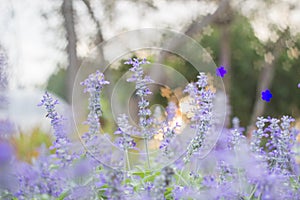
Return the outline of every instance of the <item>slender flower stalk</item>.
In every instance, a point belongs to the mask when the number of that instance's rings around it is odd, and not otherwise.
[[[133,72],[133,75],[126,81],[131,82],[135,82],[136,84],[136,94],[139,98],[138,106],[139,110],[138,112],[139,118],[139,123],[141,130],[142,136],[144,137],[144,141],[147,159],[148,168],[150,168],[150,163],[148,145],[148,141],[152,136],[151,125],[152,127],[153,121],[151,117],[150,118],[151,112],[149,108],[149,101],[145,98],[148,96],[152,93],[147,85],[148,84],[153,83],[153,81],[149,76],[145,76],[144,73],[143,69],[141,65],[150,63],[145,59],[140,60],[136,58],[133,59],[129,59],[125,64],[132,65],[131,69],[129,70]]]
[[[171,142],[175,136],[176,132],[175,134],[176,129],[180,127],[180,126],[177,122],[174,127],[173,123],[172,125],[174,119],[176,115],[177,107],[175,103],[170,101],[166,109],[167,116],[165,121],[164,121],[160,124],[163,135],[163,139],[159,147],[163,152],[163,155],[166,156],[170,157],[172,156],[171,153],[172,153],[169,147],[169,146]]]
[[[193,124],[192,123],[192,128],[196,129],[196,135],[191,141],[188,146],[186,155],[184,158],[185,163],[189,162],[192,155],[196,152],[200,150],[204,143],[206,136],[212,125],[212,109],[213,105],[212,102],[214,97],[214,93],[210,90],[205,88],[208,84],[207,77],[204,73],[201,73],[197,76],[198,80],[196,83],[192,83],[188,84],[184,91],[188,93],[192,99],[191,104],[198,106],[192,111],[194,115],[191,120]]]
[[[89,104],[88,108],[90,112],[89,111],[88,117],[84,124],[89,124],[89,130],[82,137],[85,143],[89,150],[93,153],[98,152],[99,148],[98,150],[97,144],[93,142],[97,140],[98,136],[97,136],[100,132],[100,118],[102,115],[102,108],[100,102],[101,93],[105,85],[109,84],[109,82],[104,79],[104,75],[100,71],[96,71],[95,73],[89,75],[89,77],[80,84],[83,86],[85,86],[84,93],[89,93]]]
[[[39,106],[43,106],[47,109],[47,113],[46,117],[50,119],[51,119],[51,124],[54,130],[55,141],[54,141],[52,146],[51,149],[56,149],[56,156],[59,160],[63,166],[64,166],[71,163],[70,162],[74,159],[72,154],[71,154],[69,149],[70,143],[69,139],[67,138],[67,134],[65,130],[64,119],[57,111],[56,113],[55,107],[58,103],[59,104],[58,100],[53,99],[53,98],[47,91],[38,105]]]
[[[134,140],[131,136],[131,135],[134,131],[133,127],[129,124],[128,118],[127,115],[123,114],[122,114],[118,117],[117,122],[119,128],[115,132],[114,134],[119,135],[122,137],[118,137],[116,141],[117,145],[118,146],[123,149],[125,153],[125,157],[127,162],[127,166],[130,171],[130,164],[128,152],[129,149],[136,149],[136,144]]]

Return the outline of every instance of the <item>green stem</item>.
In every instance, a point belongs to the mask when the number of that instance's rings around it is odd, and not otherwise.
[[[131,170],[129,158],[128,152],[127,148],[125,151],[127,164],[129,172]]]
[[[241,174],[239,166],[238,169],[236,170],[238,170],[239,184],[239,192],[243,191],[242,190],[241,181]],[[239,161],[239,159],[238,155],[236,151],[236,149],[234,149],[235,155],[236,156],[238,161]]]
[[[179,177],[178,178],[180,178],[183,183],[187,186],[189,185],[186,181],[182,176],[183,170],[180,172],[180,174],[176,171],[178,170],[174,170],[175,174]],[[176,181],[178,182],[179,179]]]
[[[178,174],[181,178],[184,170],[184,166],[183,166],[180,172],[180,174]],[[177,179],[176,184],[178,184],[179,180],[180,179]]]
[[[256,184],[253,189],[248,199],[249,200],[251,200],[254,196],[255,192],[257,188],[257,184]]]
[[[146,136],[144,139],[144,141],[145,147],[147,159],[148,168],[150,169],[150,162],[149,155],[148,144],[148,140]]]

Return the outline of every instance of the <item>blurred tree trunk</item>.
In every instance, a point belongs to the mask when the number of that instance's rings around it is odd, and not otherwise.
[[[223,7],[223,12],[219,12],[215,21],[215,25],[216,23],[220,29],[220,56],[219,65],[221,65],[225,67],[227,71],[227,73],[223,79],[224,81],[225,90],[226,94],[226,105],[227,105],[224,125],[225,127],[229,127],[230,123],[231,107],[230,101],[231,87],[231,49],[230,45],[231,41],[230,32],[231,24],[233,20],[233,12],[230,5],[230,1],[229,0],[224,2]]]
[[[88,11],[90,17],[95,24],[97,29],[96,38],[94,42],[95,46],[97,46],[97,48],[99,52],[100,59],[103,60],[104,64],[103,62],[104,65],[107,64],[105,60],[104,53],[103,54],[103,49],[99,46],[104,40],[103,36],[100,22],[98,21],[92,8],[90,0],[82,0],[82,1],[85,5]]]
[[[73,0],[63,0],[62,7],[62,14],[64,18],[64,24],[66,32],[67,45],[68,63],[66,78],[67,98],[68,103],[72,103],[72,94],[73,86],[78,68],[78,60],[76,47],[77,39],[75,30],[74,15],[73,4]]]
[[[275,75],[275,65],[276,61],[284,50],[285,40],[285,36],[286,38],[287,31],[284,31],[281,36],[272,46],[269,51],[273,57],[272,61],[265,58],[265,60],[263,66],[263,67],[260,72],[258,81],[256,101],[254,105],[253,110],[251,117],[250,123],[248,127],[247,134],[248,137],[251,137],[251,133],[255,127],[256,118],[264,114],[265,109],[266,105],[266,102],[261,99],[261,92],[267,89],[270,89],[271,86]]]
[[[275,70],[274,61],[271,63],[264,63],[263,69],[261,71],[259,75],[257,90],[256,103],[255,101],[253,112],[251,118],[251,125],[254,125],[255,122],[257,117],[262,115],[264,113],[266,102],[261,99],[261,93],[263,90],[270,89],[272,82],[273,79],[275,74]]]
[[[211,24],[215,23],[226,11],[230,2],[230,0],[221,0],[218,7],[214,13],[206,16],[202,19],[200,19],[200,18],[191,23],[183,32],[184,34],[193,38],[194,37],[202,32],[204,28]],[[168,45],[169,49],[175,49],[180,46],[181,46],[182,41],[181,40],[177,40],[177,38],[174,38],[174,40],[171,40]],[[159,54],[158,61],[160,63],[162,63],[166,58],[168,54],[168,53],[163,51]],[[159,73],[156,74],[159,75]]]

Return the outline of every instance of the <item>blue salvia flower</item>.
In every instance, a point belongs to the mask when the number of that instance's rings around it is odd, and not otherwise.
[[[273,199],[298,199],[294,197],[298,195],[291,190],[293,190],[290,186],[290,185],[286,183],[285,178],[285,177],[279,174],[269,173],[267,173],[259,179],[256,184],[256,189],[254,195],[254,197],[264,200]]]
[[[233,176],[233,171],[232,167],[229,166],[226,162],[221,160],[221,161],[218,162],[218,166],[219,176],[218,175],[219,180],[219,184],[223,184],[227,182],[228,181],[233,178],[234,174]]]
[[[88,117],[85,123],[89,125],[89,131],[82,136],[83,139],[86,145],[88,146],[89,150],[97,151],[97,145],[93,143],[97,138],[97,134],[100,133],[100,118],[102,115],[102,108],[100,102],[102,89],[106,85],[110,83],[104,79],[104,75],[100,71],[96,71],[95,73],[89,75],[89,77],[80,84],[84,86],[85,86],[84,91],[84,93],[89,93],[89,104],[88,108],[90,112],[89,111]]]
[[[128,116],[124,114],[121,114],[118,118],[117,120],[118,128],[115,132],[114,134],[122,136],[117,139],[117,146],[118,146],[124,150],[132,149],[136,149],[136,144],[134,140],[131,136],[131,135],[134,131],[132,126],[130,125],[128,120]]]
[[[55,107],[58,103],[59,104],[58,100],[53,99],[53,97],[47,92],[45,92],[45,94],[42,99],[38,106],[43,106],[45,107],[47,111],[47,115],[45,116],[50,119],[51,119],[51,124],[54,130],[55,141],[53,142],[52,149],[56,149],[56,156],[59,160],[60,164],[64,165],[68,164],[74,159],[72,154],[71,154],[69,149],[70,143],[69,139],[67,138],[67,134],[65,130],[64,122],[64,118],[56,112]]]
[[[271,136],[270,141],[268,141],[266,145],[269,147],[269,160],[272,164],[272,166],[271,166],[274,170],[278,170],[283,174],[290,174],[290,170],[292,170],[293,165],[292,161],[293,159],[291,156],[293,155],[292,148],[294,144],[293,135],[290,129],[290,125],[294,120],[294,119],[288,116],[283,116],[281,119],[281,123],[279,127],[279,120],[275,119],[271,119],[269,128]]]
[[[243,130],[241,127],[240,129],[239,120],[237,117],[234,117],[232,121],[233,125],[233,127],[230,131],[230,134],[228,144],[229,149],[235,149],[240,145],[241,141],[246,139],[242,132]]]
[[[268,163],[270,172],[278,173],[286,175],[290,174],[291,171],[294,165],[294,161],[292,157],[293,153],[292,148],[294,144],[295,138],[294,132],[290,128],[290,124],[295,120],[288,116],[283,116],[281,119],[281,124],[279,119],[273,118],[267,118],[259,117],[256,124],[258,129],[254,132],[251,143],[252,151],[256,152],[256,154]],[[266,141],[266,148],[264,149],[261,145],[262,141],[265,137]]]
[[[207,90],[206,87],[208,84],[207,77],[204,73],[200,72],[198,76],[198,80],[196,83],[192,83],[188,84],[184,91],[188,93],[192,99],[191,104],[197,106],[193,111],[193,116],[191,120],[193,124],[192,125],[193,128],[196,129],[196,135],[191,141],[188,146],[186,155],[183,161],[188,162],[193,153],[199,151],[202,146],[205,139],[207,133],[212,125],[212,111],[214,94],[211,90]]]
[[[153,200],[163,200],[165,199],[164,194],[168,186],[169,187],[171,185],[173,178],[174,172],[173,168],[169,167],[166,167],[161,170],[161,174],[156,177],[154,181],[153,186],[151,189],[151,193],[150,196],[151,196]]]
[[[175,118],[177,110],[178,109],[175,103],[173,102],[169,102],[167,107],[166,108],[167,117],[167,121],[170,122]]]
[[[263,147],[261,146],[261,142],[263,137],[269,137],[267,136],[269,135],[265,134],[264,130],[265,124],[269,121],[263,117],[258,117],[256,122],[257,130],[253,132],[252,136],[251,145],[251,150],[256,153],[257,156],[263,159],[265,159],[265,153]]]
[[[133,75],[126,81],[131,82],[135,82],[136,86],[136,94],[140,99],[138,103],[138,107],[139,109],[138,113],[139,117],[139,123],[142,130],[142,133],[144,137],[150,138],[152,134],[149,130],[149,128],[153,122],[153,121],[150,116],[151,112],[149,108],[149,103],[147,99],[145,98],[148,96],[152,93],[147,85],[147,84],[152,83],[153,83],[153,81],[149,76],[145,76],[144,73],[143,69],[141,65],[149,63],[146,59],[138,60],[140,59],[134,58],[133,59],[129,59],[125,64],[132,65],[131,69],[129,70],[133,72]]]
[[[166,110],[167,116],[166,120],[161,123],[161,130],[163,134],[163,139],[159,147],[162,151],[163,155],[166,156],[171,157],[172,155],[172,153],[169,147],[169,146],[171,142],[175,136],[176,132],[176,129],[180,127],[180,126],[177,122],[176,124],[172,126],[172,122],[174,119],[176,115],[177,107],[175,103],[173,102],[169,102],[167,107]]]
[[[119,200],[126,199],[126,195],[124,191],[124,187],[123,187],[122,183],[124,176],[122,172],[120,171],[109,169],[100,174],[99,178],[99,182],[96,183],[97,187],[100,188],[104,186],[105,185],[107,185],[107,187],[105,191],[105,195],[108,199],[115,200]]]
[[[176,133],[176,128],[177,128],[181,127],[177,124],[173,127],[169,127],[168,124],[166,124],[162,126],[163,138],[159,147],[162,151],[163,155],[168,157],[172,157],[173,154],[172,153],[169,147],[170,144],[174,138]]]
[[[31,165],[24,163],[16,163],[17,165],[15,171],[15,173],[18,179],[18,190],[14,194],[17,198],[22,200],[39,198],[42,195],[44,195],[58,198],[63,191],[63,190],[69,188],[67,183],[62,176],[57,176],[57,170],[51,168],[51,161],[48,159],[51,157],[47,157],[43,158],[40,158]]]

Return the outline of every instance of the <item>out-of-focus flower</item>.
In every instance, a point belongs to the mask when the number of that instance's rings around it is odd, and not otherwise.
[[[12,145],[7,142],[1,141],[0,142],[0,168],[5,165],[9,163],[12,159],[14,154],[14,151]]]
[[[120,171],[110,169],[106,169],[108,170],[102,172],[99,177],[99,181],[96,184],[97,187],[100,188],[106,185],[107,187],[105,191],[105,196],[109,198],[109,199],[116,200],[126,199],[126,196],[123,185],[121,184],[123,180],[124,176],[124,174]]]
[[[3,139],[7,139],[14,133],[15,129],[14,125],[10,120],[6,119],[7,120],[0,120],[0,140],[1,138]]]

